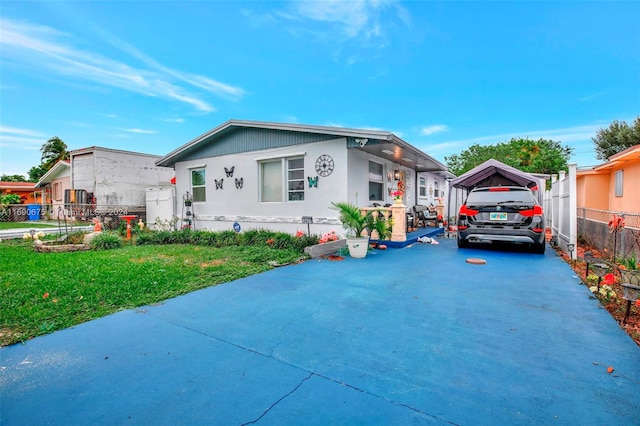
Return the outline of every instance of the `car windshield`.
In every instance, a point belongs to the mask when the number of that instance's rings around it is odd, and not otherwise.
[[[532,195],[528,190],[511,189],[509,190],[492,191],[488,190],[473,191],[468,195],[467,204],[505,203],[530,203],[534,201]]]

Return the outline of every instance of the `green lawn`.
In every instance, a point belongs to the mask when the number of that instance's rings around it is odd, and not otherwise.
[[[33,221],[31,222],[0,222],[0,230],[15,229],[20,229],[25,228],[23,229],[40,228],[49,228],[54,227],[57,225]]]
[[[122,310],[155,303],[199,289],[258,273],[271,269],[270,262],[284,263],[298,261],[301,256],[300,251],[260,246],[235,246],[219,248],[208,246],[186,245],[154,245],[132,246],[106,251],[89,251],[66,253],[36,253],[29,242],[18,240],[0,241],[0,342],[0,346],[12,344]]]

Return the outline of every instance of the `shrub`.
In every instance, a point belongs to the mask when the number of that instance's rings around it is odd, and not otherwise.
[[[93,238],[90,243],[90,247],[95,250],[107,250],[119,248],[123,247],[123,239],[116,234],[112,233],[101,233]]]
[[[282,250],[292,250],[302,254],[305,247],[317,244],[319,240],[318,235],[309,235],[293,236],[287,233],[256,229],[246,231],[242,233],[238,233],[232,230],[227,230],[218,232],[206,231],[196,231],[186,228],[175,231],[153,231],[141,233],[136,239],[137,245],[191,244],[216,247],[241,246],[252,246],[265,247]]]

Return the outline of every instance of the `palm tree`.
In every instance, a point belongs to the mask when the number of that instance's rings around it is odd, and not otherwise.
[[[49,139],[46,143],[42,145],[41,149],[42,155],[41,159],[42,163],[42,168],[48,171],[54,165],[61,160],[69,160],[69,154],[66,143],[56,136]]]

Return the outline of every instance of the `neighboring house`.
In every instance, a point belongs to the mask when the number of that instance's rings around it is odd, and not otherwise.
[[[578,170],[576,174],[577,204],[578,208],[584,208],[617,212],[640,213],[640,197],[638,197],[638,185],[640,181],[640,145],[636,145],[609,157],[609,161],[588,169]]]
[[[444,196],[445,179],[452,176],[444,165],[392,133],[384,131],[266,122],[230,120],[174,150],[156,163],[160,166],[174,167],[176,176],[176,193],[180,205],[177,214],[185,225],[191,217],[195,228],[215,230],[265,228],[290,232],[308,229],[302,217],[313,218],[312,232],[317,234],[332,230],[341,231],[337,211],[332,208],[332,202],[351,202],[363,207],[393,203],[393,194],[401,180],[407,188],[402,200],[408,208],[417,203],[426,204]],[[191,197],[194,204],[186,209],[182,200]]]
[[[71,165],[69,160],[60,160],[52,168],[45,173],[35,185],[36,190],[40,190],[42,205],[50,205],[50,212],[56,213],[60,209],[64,209],[64,201],[65,191],[71,188],[70,177],[70,171]]]
[[[35,183],[31,182],[14,182],[0,181],[0,193],[5,194],[15,194],[19,196],[22,204],[26,204],[35,203],[39,201],[35,192]]]
[[[151,186],[169,186],[174,173],[171,168],[163,167],[154,164],[162,157],[154,155],[99,147],[94,146],[86,148],[70,151],[70,187],[65,196],[65,202],[94,205],[97,211],[113,210],[113,214],[125,214],[125,208],[144,206],[146,201],[146,189]]]

